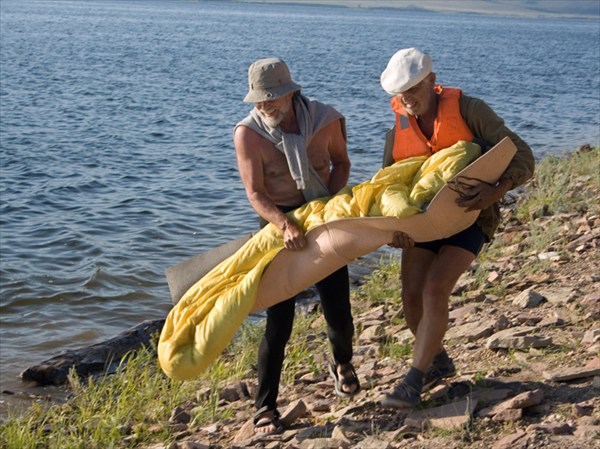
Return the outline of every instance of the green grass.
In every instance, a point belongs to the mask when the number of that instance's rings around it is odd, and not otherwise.
[[[537,166],[528,201],[522,204],[520,209],[523,213],[522,218],[530,218],[526,212],[532,210],[532,206],[546,207],[549,211],[555,214],[563,212],[578,211],[598,212],[600,206],[592,201],[594,196],[597,197],[600,178],[600,165],[599,148],[597,147],[590,151],[577,153],[563,157],[549,156],[543,159]],[[566,191],[570,195],[565,195]]]
[[[64,406],[56,404],[46,408],[34,404],[22,415],[10,415],[1,428],[0,447],[10,449],[59,448],[63,449],[118,448],[136,447],[140,443],[153,440],[169,441],[172,437],[168,428],[168,418],[176,406],[195,398],[198,391],[208,388],[208,394],[201,398],[202,404],[194,418],[195,423],[208,423],[229,418],[233,415],[227,408],[219,407],[219,392],[224,383],[249,371],[255,360],[261,326],[243,326],[238,339],[234,341],[225,355],[211,366],[196,382],[182,382],[170,380],[159,368],[154,348],[144,348],[133,354],[124,361],[115,375],[82,380],[72,373],[68,376],[72,397]]]
[[[381,358],[385,358],[388,357],[396,361],[405,359],[412,354],[412,342],[405,342],[401,344],[397,343],[390,339],[381,344],[380,351]]]
[[[400,275],[401,263],[399,253],[390,253],[387,257],[383,257],[379,262],[378,267],[372,271],[369,277],[356,294],[357,299],[367,305],[372,306],[388,303],[400,303]]]
[[[8,449],[34,449],[59,448],[63,449],[118,448],[132,448],[151,441],[170,442],[174,437],[168,426],[168,420],[173,409],[182,403],[197,402],[200,407],[195,407],[194,424],[201,425],[232,418],[234,413],[232,409],[220,406],[219,393],[222,387],[245,377],[255,378],[254,366],[256,362],[258,345],[264,331],[264,324],[245,324],[222,356],[194,381],[181,382],[169,379],[159,368],[154,348],[144,348],[131,355],[120,366],[116,374],[81,380],[72,372],[69,377],[69,386],[73,396],[64,405],[55,404],[45,408],[35,403],[24,413],[10,415],[0,427],[0,447]],[[310,328],[316,316],[298,313],[295,322],[294,331],[287,349],[282,384],[293,382],[298,373],[310,370],[316,372],[321,364],[315,360],[315,354],[323,354],[328,351],[325,333],[313,343],[311,336],[315,331]]]
[[[231,418],[234,412],[231,408],[219,406],[219,392],[222,387],[237,380],[256,377],[255,367],[258,345],[264,329],[262,325],[243,325],[238,335],[219,359],[195,381],[182,382],[170,380],[159,367],[153,347],[143,349],[128,357],[116,374],[84,381],[71,374],[69,380],[72,395],[66,403],[43,406],[35,403],[25,412],[11,414],[0,426],[0,448],[13,449],[90,449],[133,448],[152,442],[168,443],[176,438],[167,425],[172,409],[183,403],[196,402],[194,424],[202,425]],[[528,226],[528,234],[520,243],[519,255],[545,251],[550,244],[558,246],[563,245],[561,213],[600,215],[600,179],[599,148],[590,151],[562,158],[548,157],[538,164],[535,178],[530,184],[527,195],[520,199],[516,217]],[[287,348],[282,385],[292,385],[299,375],[308,372],[317,373],[323,369],[323,356],[329,353],[324,323],[314,326],[314,320],[321,315],[298,313],[293,334]],[[396,308],[400,301],[400,262],[396,255],[384,259],[358,291],[353,292],[356,315],[375,306],[389,304]],[[496,242],[480,256],[481,264],[476,276],[483,286],[491,262],[501,254],[508,242]],[[381,346],[381,356],[402,360],[411,354],[410,344],[399,344],[392,339]],[[520,271],[544,270],[548,262],[525,260]],[[468,427],[457,434],[458,439],[470,440],[472,429]],[[553,215],[546,220],[534,218],[542,209]],[[395,317],[390,324],[402,324],[402,317]],[[550,348],[546,353],[554,354]]]
[[[543,250],[551,243],[565,243],[563,224],[560,220],[535,220],[537,214],[544,210],[546,215],[554,217],[567,213],[598,215],[600,211],[600,148],[596,147],[590,151],[577,153],[560,158],[553,156],[546,157],[537,165],[535,176],[531,183],[529,193],[525,201],[521,202],[517,212],[517,218],[530,223],[531,237],[527,239],[526,245],[533,250]]]
[[[46,409],[39,406],[32,406],[24,416],[12,416],[2,427],[1,447],[18,449],[35,448],[53,448],[130,447],[129,443],[123,443],[125,436],[130,436],[131,444],[138,439],[146,439],[149,433],[148,428],[144,423],[161,421],[165,422],[172,407],[190,393],[158,372],[156,358],[151,350],[145,349],[128,358],[116,375],[94,379],[90,378],[84,383],[71,372],[69,382],[73,394],[71,399],[64,405],[53,405]]]
[[[551,260],[539,260],[536,255],[551,250],[567,256],[565,249],[575,229],[571,229],[573,218],[596,215],[600,215],[600,146],[587,151],[576,153],[562,157],[548,156],[537,164],[534,178],[528,183],[526,195],[518,198],[518,206],[512,218],[526,226],[526,232],[515,233],[512,240],[496,239],[478,257],[479,265],[475,273],[475,278],[479,286],[485,286],[490,264],[507,253],[512,246],[516,248],[508,253],[514,260],[520,259],[520,274],[540,273],[549,269],[552,264]],[[502,297],[506,293],[500,281],[488,288],[487,292]]]
[[[324,319],[317,328],[313,328],[313,323],[320,314],[297,313],[294,322],[293,331],[289,342],[286,347],[286,356],[284,362],[284,369],[282,373],[282,382],[288,384],[293,384],[295,379],[308,371],[314,374],[320,371],[322,366],[320,358],[324,355],[329,353]]]

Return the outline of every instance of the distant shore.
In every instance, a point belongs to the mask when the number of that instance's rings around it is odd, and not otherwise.
[[[511,16],[527,18],[575,18],[600,19],[600,9],[596,9],[592,1],[582,0],[573,2],[541,0],[535,8],[528,6],[527,2],[518,0],[489,2],[484,0],[421,0],[417,1],[413,0],[234,0],[238,2],[250,3],[300,4],[337,6],[353,8],[392,8],[433,12],[456,13],[464,13]]]

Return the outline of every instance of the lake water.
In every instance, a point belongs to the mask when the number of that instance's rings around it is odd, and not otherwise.
[[[255,59],[276,55],[286,60],[305,94],[335,105],[347,118],[353,184],[367,179],[379,168],[384,134],[393,122],[388,96],[379,86],[379,77],[390,56],[399,48],[416,46],[432,54],[439,81],[485,99],[533,148],[538,158],[547,153],[560,153],[586,143],[599,145],[600,106],[599,21],[509,18],[321,6],[249,4],[212,1],[51,1],[1,0],[1,82],[0,288],[1,306],[0,376],[2,389],[20,389],[17,373],[60,352],[105,340],[146,319],[164,318],[171,306],[164,268],[258,227],[239,180],[232,142],[232,126],[249,112],[249,106],[241,101],[247,90],[247,66]]]

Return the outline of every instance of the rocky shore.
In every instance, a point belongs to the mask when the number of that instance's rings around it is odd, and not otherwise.
[[[413,339],[404,321],[399,288],[399,251],[388,248],[349,266],[354,285],[352,300],[356,331],[354,363],[363,389],[353,399],[339,399],[334,392],[334,385],[326,367],[328,354],[325,324],[317,302],[309,300],[297,315],[294,333],[289,341],[278,403],[286,429],[280,435],[258,436],[253,433],[254,395],[256,387],[256,349],[261,327],[253,326],[196,381],[173,382],[158,369],[156,357],[147,343],[153,328],[143,324],[107,342],[60,355],[28,370],[28,379],[42,385],[67,383],[69,398],[57,401],[36,394],[33,406],[21,416],[8,417],[0,427],[0,448],[33,448],[248,449],[600,449],[600,148],[585,146],[566,158],[547,157],[539,163],[535,178],[522,189],[511,192],[503,202],[504,221],[495,238],[458,283],[451,297],[450,322],[444,343],[459,373],[425,392],[421,406],[403,411],[384,409],[378,401],[397,384],[411,365]],[[140,344],[146,347],[121,364],[113,362]]]
[[[353,302],[356,330],[356,349],[353,361],[362,384],[362,391],[352,399],[339,399],[334,393],[332,378],[328,376],[323,355],[322,368],[316,376],[308,367],[281,385],[279,406],[287,429],[280,435],[263,437],[254,435],[252,421],[255,378],[252,374],[221,389],[219,407],[231,409],[232,419],[197,426],[192,418],[203,405],[202,395],[173,409],[168,425],[175,438],[172,443],[143,446],[148,449],[268,448],[327,449],[341,448],[384,449],[400,448],[443,449],[475,448],[488,449],[600,449],[600,247],[599,190],[596,180],[583,179],[576,181],[597,207],[580,207],[568,212],[556,212],[543,203],[531,208],[529,222],[519,219],[518,207],[527,188],[506,199],[504,207],[504,223],[492,246],[460,280],[451,298],[450,326],[445,339],[448,351],[457,365],[458,375],[432,388],[417,409],[402,411],[386,410],[379,405],[380,398],[397,383],[410,366],[412,336],[402,321],[402,308],[396,298],[373,300],[364,286],[355,291]],[[526,243],[550,227],[559,228],[561,238],[533,252]],[[397,276],[375,270],[371,278],[397,292]],[[407,351],[401,362],[385,353],[390,344]],[[313,322],[315,341],[324,338],[322,317]],[[321,314],[314,308],[307,313]]]

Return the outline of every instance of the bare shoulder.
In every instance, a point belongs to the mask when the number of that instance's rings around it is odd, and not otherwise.
[[[259,143],[264,140],[257,132],[248,127],[241,125],[236,128],[234,132],[234,141],[236,146],[241,145],[255,145]]]
[[[274,149],[273,143],[271,143],[255,131],[248,127],[244,126],[238,126],[234,132],[234,144],[236,152],[239,156],[244,155],[248,157],[255,157],[260,154],[266,154],[271,153]]]
[[[342,135],[342,119],[337,119],[332,121],[323,127],[319,132],[320,133],[322,132],[328,135],[333,136]]]
[[[321,128],[312,139],[329,144],[345,140],[345,138],[342,129],[341,119],[336,119]]]

